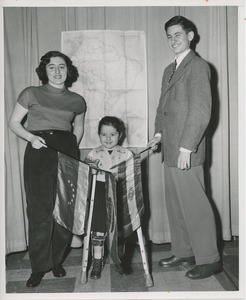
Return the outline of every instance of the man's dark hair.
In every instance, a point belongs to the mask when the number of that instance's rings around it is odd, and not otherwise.
[[[50,51],[41,57],[41,61],[39,65],[36,69],[37,74],[39,78],[43,85],[48,83],[48,79],[46,71],[46,65],[50,63],[50,59],[53,57],[59,57],[63,58],[66,64],[67,68],[67,77],[65,82],[64,83],[66,87],[71,87],[74,82],[76,82],[79,75],[77,68],[74,66],[72,62],[68,56],[58,51]]]
[[[173,17],[165,23],[165,30],[167,33],[167,29],[171,26],[176,25],[180,25],[186,33],[193,31],[196,35],[196,26],[189,20],[182,16],[178,16],[180,15]]]

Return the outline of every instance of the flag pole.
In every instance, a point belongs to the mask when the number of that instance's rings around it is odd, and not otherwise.
[[[136,154],[135,155],[144,153],[144,152],[153,148],[153,146],[150,146],[148,147]],[[159,142],[155,145],[157,146],[162,142]]]
[[[82,262],[81,281],[82,284],[86,284],[87,282],[87,275],[88,257],[89,251],[90,235],[92,219],[94,204],[95,194],[96,182],[97,174],[93,172],[92,177],[93,177],[92,182],[92,189],[90,201],[90,205],[88,221],[86,235],[84,241],[83,253]]]
[[[148,147],[138,153],[134,154],[133,157],[141,154],[148,150],[149,150],[153,147]],[[115,165],[110,168],[110,170],[113,169],[122,163],[123,162],[120,163]],[[123,161],[125,162],[131,159],[132,157],[133,156],[129,157],[127,160]]]
[[[148,147],[138,153],[134,155],[145,153],[144,152],[151,149],[153,147]]]
[[[145,286],[148,287],[152,287],[154,286],[153,281],[149,272],[149,268],[146,254],[145,247],[143,239],[142,229],[141,226],[137,229],[138,240],[139,242],[140,249],[143,265],[143,266],[145,273]]]
[[[81,162],[85,164],[90,166],[95,172],[100,171],[108,173],[112,174],[111,173],[110,171],[98,168],[89,163],[82,160],[74,157],[56,148],[52,146],[48,146],[47,144],[47,148],[51,148],[50,149],[55,151],[58,152],[59,152],[64,155],[68,156],[68,157],[73,159],[79,162]]]

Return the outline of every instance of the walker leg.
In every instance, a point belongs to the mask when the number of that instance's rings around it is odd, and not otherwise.
[[[96,180],[96,174],[93,174],[92,185],[92,190],[91,194],[90,205],[88,221],[86,235],[84,241],[83,253],[82,258],[82,264],[81,279],[80,281],[82,284],[86,284],[88,280],[87,275],[88,258],[89,250],[90,237],[91,227],[92,217],[93,213],[94,201],[95,194]]]
[[[149,272],[149,268],[146,255],[145,246],[143,240],[143,236],[141,226],[137,229],[137,231],[138,239],[140,248],[143,265],[143,266],[145,273],[145,286],[148,287],[152,287],[154,286],[153,281]]]
[[[81,281],[82,284],[86,284],[87,282],[87,272],[88,258],[89,248],[89,244],[90,234],[87,233],[87,234],[84,241],[83,253],[82,264]]]

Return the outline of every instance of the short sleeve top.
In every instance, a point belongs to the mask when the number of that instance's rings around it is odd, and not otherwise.
[[[86,111],[86,103],[83,97],[76,93],[70,91],[65,87],[62,89],[58,89],[48,84],[37,87],[32,86],[25,89],[21,92],[17,100],[19,104],[28,110],[27,121],[27,130],[51,130],[49,129],[57,130],[72,131],[72,124],[75,116],[80,114]]]

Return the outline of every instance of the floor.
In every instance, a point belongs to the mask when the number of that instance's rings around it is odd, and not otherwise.
[[[146,287],[144,272],[138,244],[128,243],[126,249],[128,263],[130,262],[132,272],[130,276],[123,278],[115,271],[110,258],[107,259],[101,278],[98,280],[92,280],[88,275],[88,280],[86,284],[81,284],[80,280],[81,274],[81,266],[82,248],[71,249],[63,265],[67,272],[67,276],[63,278],[54,278],[51,272],[47,273],[39,286],[32,288],[25,287],[26,281],[31,273],[28,253],[28,251],[10,254],[6,258],[6,294],[13,293],[92,293],[99,296],[99,293],[130,292],[144,292],[148,293],[178,291],[238,291],[239,287],[239,264],[238,255],[239,251],[238,247],[239,243],[238,239],[234,239],[233,241],[224,243],[223,250],[223,272],[202,280],[191,280],[184,276],[188,268],[179,266],[171,269],[163,269],[158,266],[158,261],[162,258],[167,257],[171,254],[170,249],[170,244],[164,244],[158,245],[149,243],[146,247],[150,267],[150,271],[154,285],[153,287]]]

